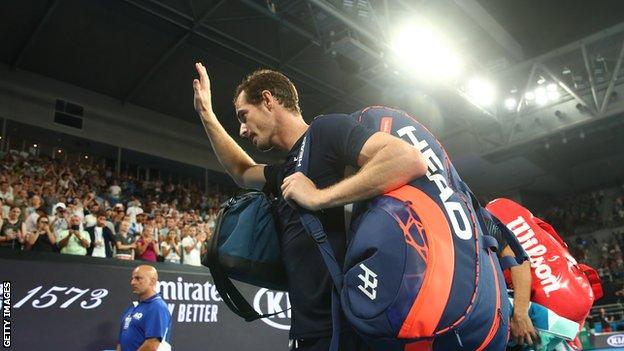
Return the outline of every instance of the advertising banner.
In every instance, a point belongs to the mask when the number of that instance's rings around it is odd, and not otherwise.
[[[130,289],[131,271],[142,262],[121,263],[117,261],[111,264],[110,259],[82,258],[72,258],[65,262],[60,255],[56,260],[38,260],[16,259],[0,256],[0,303],[3,316],[3,346],[16,350],[115,350],[122,312],[136,300]],[[232,313],[222,301],[214,285],[207,268],[155,263],[159,276],[159,290],[171,313],[173,322],[172,342],[173,350],[288,350],[289,311],[261,320],[249,323]],[[288,293],[240,284],[241,291],[259,313],[275,313],[289,308]]]

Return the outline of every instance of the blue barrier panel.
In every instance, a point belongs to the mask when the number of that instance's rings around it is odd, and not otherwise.
[[[11,350],[113,350],[116,346],[121,314],[136,299],[132,294],[130,286],[131,273],[134,267],[143,263],[86,257],[24,252],[0,252],[0,279],[2,283],[2,311],[11,311],[8,316]],[[159,289],[171,312],[173,322],[172,345],[174,350],[287,350],[290,320],[288,311],[263,320],[247,323],[239,317],[230,312],[221,299],[206,268],[163,263],[155,263],[159,276]],[[289,307],[288,294],[241,284],[241,290],[256,309],[264,313],[279,311]],[[5,322],[5,343],[7,332]]]

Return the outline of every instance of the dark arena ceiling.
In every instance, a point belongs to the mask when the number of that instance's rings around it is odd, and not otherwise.
[[[577,0],[521,1],[477,0],[84,0],[9,0],[0,2],[0,60],[11,69],[28,71],[112,97],[122,104],[133,104],[200,125],[193,108],[191,82],[195,75],[193,63],[200,60],[209,68],[215,109],[229,132],[236,135],[238,128],[231,104],[235,87],[245,75],[258,68],[281,69],[298,87],[304,116],[308,122],[317,114],[354,111],[368,105],[393,105],[419,116],[448,144],[452,157],[476,188],[486,192],[517,188],[538,191],[564,192],[587,188],[623,177],[624,134],[619,110],[597,109],[595,114],[577,117],[567,106],[588,105],[593,100],[602,100],[611,77],[607,75],[604,86],[569,87],[564,79],[560,80],[561,101],[539,108],[505,112],[502,106],[485,107],[470,101],[463,77],[438,84],[434,78],[415,78],[396,66],[391,58],[391,38],[396,25],[414,19],[424,19],[444,33],[464,63],[465,76],[479,74],[497,82],[501,102],[509,91],[525,92],[535,78],[564,75],[568,67],[583,67],[582,49],[586,51],[593,68],[596,62],[605,62],[608,74],[615,72],[622,42],[621,25],[624,20],[624,2],[616,0],[584,1]],[[544,122],[545,115],[552,116],[555,109],[571,118]],[[547,56],[555,50],[575,42],[586,49],[572,48]],[[610,94],[618,92],[620,82],[617,75]],[[592,170],[603,167],[609,171],[593,176]],[[590,42],[581,42],[590,35],[600,37]],[[536,56],[544,66],[532,67]]]

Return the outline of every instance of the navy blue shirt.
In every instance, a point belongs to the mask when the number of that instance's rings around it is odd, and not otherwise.
[[[145,300],[138,303],[138,305],[127,308],[122,315],[119,336],[119,342],[122,351],[134,351],[138,349],[146,339],[157,338],[162,342],[169,343],[170,339],[172,323],[170,313],[165,302],[159,294],[155,295]]]
[[[278,197],[277,209],[281,231],[282,254],[288,280],[288,290],[292,311],[290,337],[294,339],[322,337],[331,336],[331,292],[332,282],[315,242],[309,236],[305,231],[296,212],[281,197],[281,185],[285,177],[294,173],[297,155],[302,138],[291,149],[284,163],[265,167],[264,172],[266,182],[263,192]],[[358,167],[357,162],[361,150],[364,144],[373,133],[356,122],[347,114],[319,116],[310,126],[313,131],[311,140],[308,176],[318,188],[327,188],[343,179],[346,166]],[[346,238],[343,206],[321,210],[317,214],[323,225],[338,261],[342,263],[346,249]]]

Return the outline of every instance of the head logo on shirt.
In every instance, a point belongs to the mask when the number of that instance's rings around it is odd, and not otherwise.
[[[142,318],[143,314],[139,312],[135,313],[133,316],[135,319],[140,320]]]

